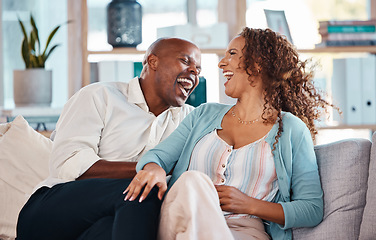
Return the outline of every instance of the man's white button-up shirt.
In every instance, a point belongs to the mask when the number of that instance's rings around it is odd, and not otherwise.
[[[128,84],[120,82],[91,84],[83,88],[72,97],[65,105],[57,125],[53,148],[50,159],[50,177],[38,186],[52,186],[56,184],[74,180],[81,175],[96,162],[101,159],[109,161],[121,161],[136,162],[147,151],[156,145],[170,134],[194,107],[187,105],[180,107],[171,107],[156,117],[154,114],[150,113],[141,89],[138,78],[134,78]]]

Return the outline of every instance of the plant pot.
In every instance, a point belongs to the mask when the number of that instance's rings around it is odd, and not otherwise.
[[[13,72],[13,92],[14,100],[16,107],[33,107],[50,106],[52,99],[52,71],[41,68],[35,68],[37,69],[15,70]]]

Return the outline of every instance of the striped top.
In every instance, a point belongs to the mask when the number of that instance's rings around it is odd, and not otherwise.
[[[224,140],[219,137],[216,130],[214,130],[202,138],[195,146],[192,153],[188,170],[196,170],[207,174],[211,179],[215,185],[226,185],[235,187],[244,193],[251,197],[267,201],[272,201],[278,190],[278,185],[276,172],[272,152],[270,146],[265,140],[266,136],[254,142],[237,149],[233,149],[233,146],[228,145]],[[232,214],[224,211],[224,215],[229,218],[237,218],[250,216],[246,214]]]

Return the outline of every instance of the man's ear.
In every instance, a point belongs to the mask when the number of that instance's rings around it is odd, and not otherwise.
[[[157,69],[159,62],[159,60],[157,56],[153,54],[150,54],[147,58],[147,62],[150,68],[155,71]]]

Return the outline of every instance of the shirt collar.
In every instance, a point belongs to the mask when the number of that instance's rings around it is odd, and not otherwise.
[[[130,81],[128,85],[128,101],[129,103],[133,103],[138,106],[142,109],[147,112],[149,112],[149,109],[147,104],[140,86],[139,79],[140,78],[136,77],[131,80]]]
[[[142,109],[147,112],[149,112],[149,108],[147,104],[143,93],[141,89],[140,83],[138,77],[136,77],[131,80],[130,81],[128,85],[128,101],[129,103],[133,103],[138,106]],[[177,117],[177,113],[178,115],[182,107],[172,107],[172,106],[162,113],[169,111],[171,112],[173,117]]]

